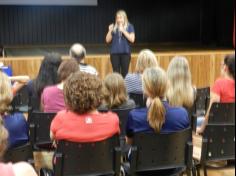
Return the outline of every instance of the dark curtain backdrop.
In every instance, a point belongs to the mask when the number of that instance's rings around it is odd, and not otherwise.
[[[130,0],[99,0],[97,7],[61,7],[25,6],[0,6],[0,45],[24,45],[69,44],[76,42],[100,44],[103,43],[109,24],[114,21],[115,12],[119,9],[124,9],[127,11],[130,21],[134,24],[137,37],[137,43],[165,43],[169,42],[174,43],[187,42],[201,43],[203,44],[232,45],[233,14],[234,8],[232,4],[233,0],[148,0],[144,1]]]

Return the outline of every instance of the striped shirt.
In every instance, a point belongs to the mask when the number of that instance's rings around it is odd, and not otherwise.
[[[80,63],[79,67],[80,65],[80,71],[83,72],[88,73],[94,75],[98,75],[98,74],[97,70],[93,67],[89,65],[81,63]]]
[[[141,74],[135,73],[133,74],[128,74],[125,79],[125,83],[127,90],[127,91],[129,94],[132,93],[143,93],[142,85],[142,81]]]

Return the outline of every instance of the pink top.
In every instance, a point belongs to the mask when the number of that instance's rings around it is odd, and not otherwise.
[[[230,79],[221,78],[217,80],[213,86],[211,91],[218,95],[219,97],[220,95],[220,102],[223,103],[234,103],[235,101],[235,80],[231,79]]]
[[[47,113],[54,112],[58,112],[66,109],[64,98],[63,90],[60,89],[56,86],[52,86],[45,88],[42,94],[41,99],[42,104],[44,108],[44,112],[49,112]]]
[[[15,176],[13,169],[12,164],[6,164],[0,163],[0,175],[3,176]]]

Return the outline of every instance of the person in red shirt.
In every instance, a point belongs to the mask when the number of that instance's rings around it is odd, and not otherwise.
[[[235,55],[229,55],[225,57],[224,62],[225,63],[222,63],[221,75],[221,79],[220,77],[211,88],[210,103],[208,111],[202,124],[197,130],[197,134],[201,134],[204,132],[205,128],[208,123],[209,119],[209,115],[212,104],[215,103],[219,102],[222,103],[234,103],[235,101]]]
[[[51,124],[51,138],[57,141],[60,140],[65,140],[73,142],[96,142],[100,141],[105,140],[119,133],[120,133],[119,123],[119,119],[117,115],[110,112],[106,113],[100,113],[96,110],[100,106],[102,99],[102,82],[97,76],[86,73],[76,72],[69,77],[66,81],[63,89],[67,110],[61,111],[55,117]]]

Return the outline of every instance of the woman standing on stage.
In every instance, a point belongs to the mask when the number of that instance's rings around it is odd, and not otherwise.
[[[131,57],[131,44],[135,42],[135,31],[133,25],[129,23],[127,15],[125,11],[121,10],[119,10],[116,15],[116,20],[115,24],[111,24],[109,27],[109,30],[106,37],[106,41],[107,43],[111,43],[111,61],[114,73],[115,72],[121,73],[124,78],[127,75],[129,68]]]

